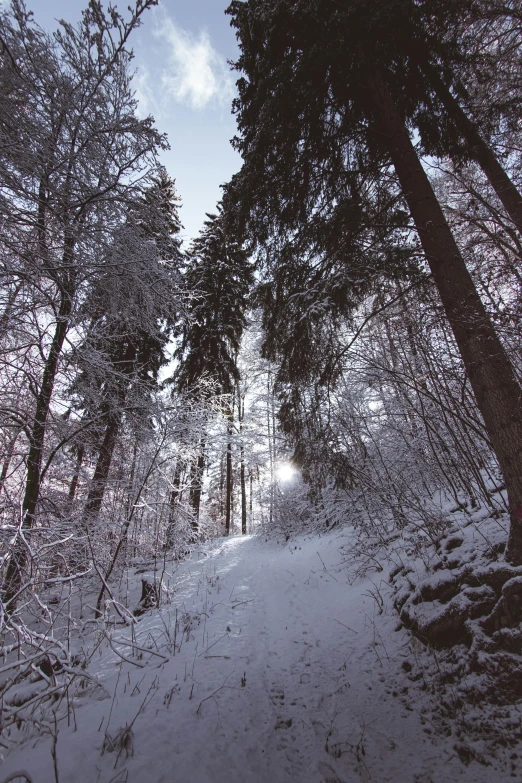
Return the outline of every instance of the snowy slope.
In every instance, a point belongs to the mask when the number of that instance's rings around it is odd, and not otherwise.
[[[349,543],[349,530],[327,536],[295,540],[283,548],[257,537],[220,539],[200,548],[169,576],[175,587],[171,604],[142,616],[132,633],[134,647],[123,644],[132,637],[130,629],[121,628],[113,633],[113,649],[104,640],[89,670],[103,681],[105,692],[89,692],[77,702],[69,727],[61,725],[55,749],[60,783],[122,782],[137,783],[347,783],[362,781],[405,783],[437,783],[449,780],[478,783],[513,779],[475,762],[465,767],[454,750],[455,737],[437,736],[419,699],[420,688],[411,671],[411,640],[404,631],[394,631],[398,620],[388,605],[387,588],[380,574],[352,583],[338,550]],[[50,737],[29,738],[6,755],[0,774],[1,781],[16,769],[25,769],[36,783],[55,782]],[[379,612],[380,594],[384,600],[384,611]]]

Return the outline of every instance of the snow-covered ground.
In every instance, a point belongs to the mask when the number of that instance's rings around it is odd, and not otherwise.
[[[339,550],[350,545],[349,530],[296,540],[283,547],[259,537],[233,537],[202,546],[184,563],[170,568],[171,603],[145,614],[132,630],[123,628],[113,633],[112,648],[104,640],[88,670],[100,678],[105,690],[86,690],[71,712],[70,724],[59,727],[55,749],[59,783],[287,783],[350,783],[360,781],[379,783],[444,783],[448,780],[481,783],[514,779],[493,766],[485,767],[474,761],[465,767],[455,750],[455,737],[436,734],[416,672],[411,637],[398,627],[384,573],[353,581]],[[55,783],[50,736],[31,737],[4,755],[0,781],[19,768],[27,771],[35,783]]]

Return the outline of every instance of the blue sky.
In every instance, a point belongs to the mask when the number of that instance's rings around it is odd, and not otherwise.
[[[177,189],[183,203],[180,213],[186,241],[198,234],[207,213],[214,211],[220,196],[220,184],[225,183],[240,166],[240,158],[229,143],[236,130],[230,106],[235,89],[236,75],[230,70],[226,60],[235,59],[238,51],[234,32],[224,11],[228,4],[226,0],[162,0],[159,5],[144,14],[142,27],[134,33],[130,41],[135,54],[134,65],[138,72],[134,83],[140,103],[140,113],[153,115],[159,130],[168,134],[171,150],[163,154],[162,160],[170,175],[176,179]],[[55,29],[59,18],[75,23],[89,0],[26,0],[27,8],[34,11],[35,21],[46,29]],[[130,0],[116,0],[115,4],[124,15]]]

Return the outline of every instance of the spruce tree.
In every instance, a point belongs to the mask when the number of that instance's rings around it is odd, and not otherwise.
[[[141,203],[132,208],[127,224],[116,238],[113,249],[107,259],[107,269],[95,282],[84,306],[92,319],[91,327],[79,351],[81,370],[76,386],[82,408],[103,426],[97,461],[84,512],[85,523],[89,526],[96,520],[103,500],[114,449],[124,414],[142,422],[148,420],[150,399],[158,384],[158,373],[167,360],[166,348],[174,327],[180,305],[181,227],[177,211],[178,202],[173,182],[163,169],[145,192]]]
[[[447,98],[466,55],[451,32],[453,22],[475,4],[458,5],[444,0],[393,0],[384,4],[375,0],[349,0],[341,4],[333,0],[233,0],[228,10],[237,32],[241,53],[235,68],[242,72],[235,107],[240,135],[234,142],[246,162],[228,188],[225,201],[228,211],[245,224],[255,240],[273,253],[304,237],[309,257],[322,259],[326,275],[329,259],[345,265],[344,278],[349,282],[352,258],[351,238],[357,237],[366,209],[354,210],[353,191],[359,192],[367,176],[380,170],[381,182],[396,176],[447,316],[506,483],[512,520],[506,557],[513,563],[522,563],[522,394],[516,375],[479,296],[410,135],[415,130],[425,148],[437,154],[480,160],[478,149]],[[292,253],[294,268],[301,269],[300,257]],[[370,263],[367,276],[376,274]]]
[[[179,346],[174,356],[180,361],[174,378],[179,391],[194,395],[233,395],[239,376],[236,359],[246,322],[246,311],[253,280],[253,270],[246,250],[240,240],[230,230],[221,211],[217,215],[209,214],[201,234],[191,248],[185,273],[185,286],[193,298],[189,316],[181,331]],[[196,518],[198,518],[204,465],[204,435],[202,434],[199,455],[192,471],[191,499]],[[228,411],[228,424],[229,442],[227,448],[227,532],[229,531],[232,481],[232,449],[230,440],[233,415],[232,401]]]

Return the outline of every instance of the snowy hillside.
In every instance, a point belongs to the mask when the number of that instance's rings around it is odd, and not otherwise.
[[[347,530],[323,536],[295,539],[284,548],[259,537],[231,537],[200,546],[185,563],[170,567],[171,603],[144,615],[133,627],[114,630],[111,644],[103,639],[87,673],[100,678],[104,691],[88,686],[71,711],[69,725],[61,725],[54,749],[59,783],[90,782],[169,783],[350,783],[358,781],[381,783],[438,783],[449,779],[477,783],[514,779],[490,765],[462,764],[452,732],[442,736],[430,722],[430,697],[424,693],[415,657],[425,655],[406,632],[398,629],[384,573],[354,580],[345,562],[352,534]],[[54,783],[53,739],[45,734],[38,739],[31,735],[6,754],[0,776],[2,781],[16,770],[25,770],[34,783]],[[136,590],[143,574],[133,576]],[[21,741],[15,731],[10,740]]]

